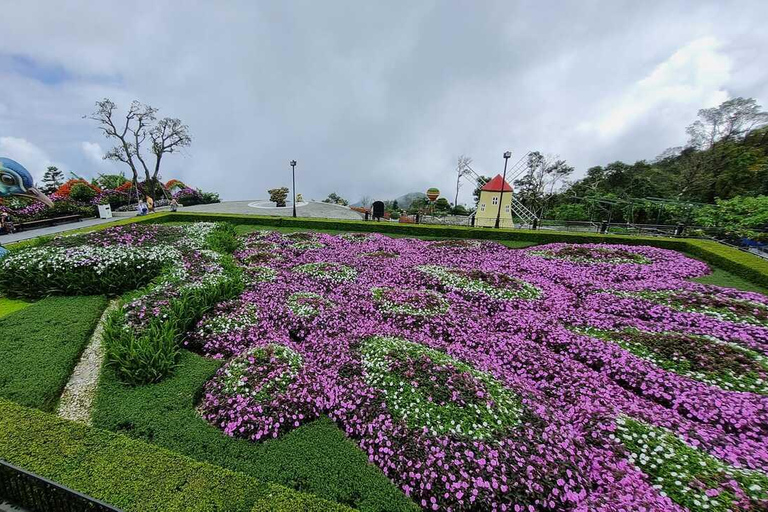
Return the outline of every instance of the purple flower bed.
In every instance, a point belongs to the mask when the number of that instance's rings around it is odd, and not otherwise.
[[[684,281],[708,272],[706,265],[671,251],[646,247],[555,244],[517,251],[492,243],[429,242],[372,235],[343,236],[261,233],[248,236],[236,259],[255,274],[239,300],[222,305],[203,319],[188,340],[189,347],[207,356],[228,361],[206,387],[201,406],[204,417],[227,434],[256,441],[277,436],[321,415],[330,416],[385,474],[425,510],[673,510],[768,510],[768,329],[764,321],[768,297]]]

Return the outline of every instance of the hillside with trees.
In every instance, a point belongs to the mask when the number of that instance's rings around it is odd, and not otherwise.
[[[758,231],[765,229],[768,222],[768,112],[764,112],[754,99],[734,98],[716,107],[699,110],[698,119],[687,128],[689,138],[686,146],[669,148],[653,160],[641,160],[631,164],[619,161],[588,169],[586,176],[557,189],[547,188],[558,178],[568,177],[568,166],[533,162],[526,177],[516,182],[519,199],[543,218],[562,220],[609,220],[613,222],[681,224],[721,228],[726,235],[734,237],[747,236],[761,238]],[[547,164],[555,168],[547,172]]]

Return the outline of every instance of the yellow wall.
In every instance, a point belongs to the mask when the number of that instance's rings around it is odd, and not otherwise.
[[[501,192],[481,191],[475,218],[475,226],[482,227],[494,227],[499,207],[498,203]],[[505,191],[501,199],[501,204],[500,227],[514,227],[513,223],[511,207],[512,199],[512,192]]]

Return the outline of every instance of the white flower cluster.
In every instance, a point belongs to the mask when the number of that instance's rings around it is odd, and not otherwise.
[[[758,312],[768,313],[768,305],[754,301],[743,299],[731,299],[734,305],[743,305],[752,308],[755,313],[753,317],[723,308],[715,308],[699,304],[691,305],[669,304],[668,300],[675,292],[675,290],[659,290],[657,291],[627,292],[614,291],[613,293],[622,297],[641,298],[664,304],[679,311],[699,313],[716,318],[717,320],[738,323],[744,323],[756,325],[768,325],[768,322],[764,321],[757,317]]]
[[[461,290],[472,293],[479,293],[484,294],[492,298],[501,300],[522,299],[531,300],[540,298],[543,295],[540,289],[524,281],[509,277],[518,285],[518,289],[512,289],[497,287],[479,279],[474,279],[461,273],[459,269],[450,269],[435,265],[420,265],[415,268],[420,271],[437,279],[445,286]]]
[[[0,262],[0,271],[6,272],[33,271],[48,272],[49,277],[54,273],[71,271],[78,268],[88,267],[93,269],[95,273],[100,275],[117,268],[123,273],[127,268],[131,271],[140,272],[146,267],[156,263],[163,265],[180,260],[180,252],[173,247],[162,245],[151,247],[135,247],[125,246],[103,247],[84,245],[72,248],[52,247],[38,247],[11,254]]]
[[[290,295],[287,302],[288,307],[296,316],[304,318],[310,318],[316,316],[320,311],[320,306],[330,306],[332,303],[319,294],[312,292],[297,292]]]
[[[730,481],[737,482],[745,494],[752,500],[764,500],[768,498],[768,476],[758,471],[736,468],[713,456],[686,443],[672,432],[664,428],[650,425],[634,419],[621,416],[617,420],[616,435],[611,435],[612,439],[620,441],[628,448],[630,462],[650,477],[654,487],[664,496],[668,496],[675,502],[691,510],[733,510],[736,505],[734,493],[723,485]]]
[[[394,415],[402,420],[412,428],[426,428],[433,436],[448,435],[479,440],[492,438],[497,431],[518,425],[524,408],[516,395],[491,376],[455,359],[443,353],[403,339],[392,337],[373,337],[365,342],[362,348],[362,363],[367,384],[382,391],[386,398],[387,405]],[[468,374],[484,385],[491,400],[478,400],[461,405],[450,403],[439,405],[419,387],[418,377],[428,381],[433,375],[424,375],[406,379],[391,370],[392,358],[416,357],[426,354],[435,365],[449,365],[455,368],[456,372]]]
[[[383,312],[391,314],[399,314],[413,316],[432,316],[442,314],[448,311],[450,307],[450,303],[437,292],[429,290],[405,290],[382,287],[374,287],[370,289],[374,300]],[[404,300],[400,301],[393,300],[389,294],[399,295]],[[431,301],[430,307],[426,307],[427,301]],[[420,304],[418,299],[422,299]]]
[[[612,341],[634,355],[650,362],[661,368],[692,379],[730,391],[749,392],[768,395],[768,381],[758,377],[751,373],[745,374],[737,374],[732,371],[718,373],[698,371],[690,368],[690,362],[679,356],[662,357],[641,344],[632,342],[622,338],[619,332],[605,331],[591,328],[581,329],[575,328],[574,331],[593,337]],[[725,345],[743,354],[765,368],[768,373],[768,358],[752,350],[743,347],[731,342],[726,342],[712,336],[699,336],[716,344]],[[668,332],[658,332],[659,336],[670,335],[679,337],[680,333]]]
[[[219,224],[212,222],[197,222],[182,226],[186,236],[179,244],[195,249],[201,249],[207,246],[206,240],[211,233],[216,230]]]
[[[250,349],[235,358],[225,366],[222,372],[222,390],[224,394],[233,397],[239,395],[245,397],[249,396],[256,399],[265,401],[272,398],[273,393],[283,390],[295,379],[302,364],[302,358],[300,354],[287,347],[276,344],[271,344],[264,347],[259,347]],[[270,356],[286,363],[286,370],[273,380],[265,383],[255,382],[249,377],[250,370],[256,364],[265,364]]]
[[[357,277],[357,271],[353,268],[342,264],[327,262],[318,262],[299,265],[292,268],[293,271],[306,274],[314,278],[330,281],[336,283],[340,283],[353,280]]]
[[[254,325],[258,322],[259,318],[255,305],[245,303],[242,309],[234,313],[224,314],[211,317],[200,325],[198,329],[198,334],[201,338],[213,335],[219,335],[238,330]]]

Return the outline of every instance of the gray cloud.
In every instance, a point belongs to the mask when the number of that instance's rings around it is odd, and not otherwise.
[[[297,158],[297,191],[318,200],[334,190],[354,201],[363,195],[386,198],[436,185],[452,198],[454,157],[463,153],[473,156],[476,170],[489,174],[501,171],[503,150],[510,149],[519,156],[532,149],[561,155],[582,173],[591,165],[650,157],[685,140],[684,127],[694,119],[697,110],[733,96],[750,96],[768,104],[768,74],[764,54],[768,37],[760,23],[768,13],[766,2],[617,2],[347,2],[280,2],[265,6],[250,2],[164,2],[115,3],[67,2],[65,11],[59,3],[29,2],[4,4],[0,48],[0,137],[11,137],[21,145],[86,176],[120,168],[92,157],[108,144],[82,115],[90,113],[96,100],[107,95],[124,107],[134,98],[161,108],[161,114],[182,118],[195,136],[191,149],[166,161],[164,173],[236,200],[263,197],[267,188],[288,184],[290,158]],[[471,193],[467,185],[460,196],[467,202]]]

